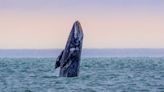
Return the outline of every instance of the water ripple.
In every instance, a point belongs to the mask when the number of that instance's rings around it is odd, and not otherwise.
[[[81,62],[80,72],[80,76],[79,77],[69,78],[57,77],[59,76],[55,73],[54,66],[54,58],[1,58],[0,61],[0,88],[1,92],[160,92],[164,91],[164,58],[142,57],[125,57],[119,58],[115,57],[111,57],[109,58],[83,58]]]

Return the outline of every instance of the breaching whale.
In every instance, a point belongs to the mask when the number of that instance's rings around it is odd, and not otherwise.
[[[56,60],[55,69],[59,67],[60,67],[60,71],[59,76],[62,77],[74,77],[78,76],[79,72],[80,62],[82,49],[83,37],[83,31],[81,25],[79,21],[76,21],[73,25],[72,29],[69,35],[65,48],[57,58]]]

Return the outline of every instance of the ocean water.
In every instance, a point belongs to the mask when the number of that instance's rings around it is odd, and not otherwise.
[[[82,57],[164,57],[164,48],[158,49],[152,49],[140,48],[132,49],[128,48],[124,49],[119,49],[119,48],[117,49],[83,49],[82,52]],[[37,58],[35,57],[39,58],[42,57],[40,58],[47,57],[45,58],[49,57],[53,57],[53,58],[58,56],[61,53],[62,49],[39,49],[41,50],[37,49],[0,49],[0,57],[12,57],[17,58],[28,57],[32,58],[30,57]]]
[[[58,77],[58,71],[54,69],[55,62],[55,58],[51,57],[45,58],[39,58],[29,57],[27,58],[23,57],[19,58],[13,57],[4,57],[0,58],[0,92],[164,92],[164,57],[148,57],[142,56],[144,57],[82,57],[81,63],[80,66],[80,73],[79,77],[68,78],[62,77]]]

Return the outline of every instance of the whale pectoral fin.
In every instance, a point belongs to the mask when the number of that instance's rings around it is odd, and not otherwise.
[[[61,59],[64,51],[64,49],[59,56],[58,56],[56,60],[55,69],[59,67],[60,67],[61,63]]]
[[[60,65],[60,61],[57,60],[55,65],[55,69],[59,67]]]

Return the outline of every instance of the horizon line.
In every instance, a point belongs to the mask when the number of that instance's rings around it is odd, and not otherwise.
[[[0,50],[62,50],[65,48],[0,48]],[[102,50],[105,49],[103,50],[110,49],[164,49],[164,48],[83,48],[83,50]]]

